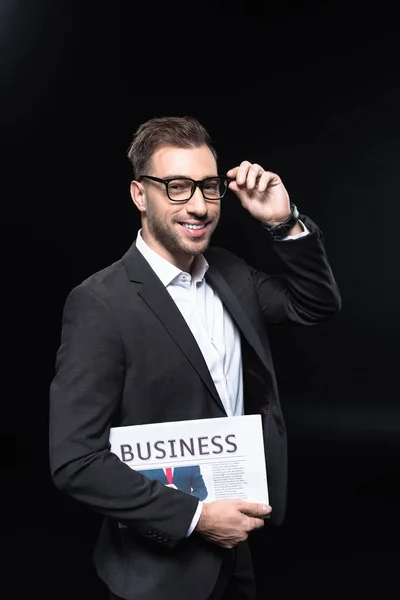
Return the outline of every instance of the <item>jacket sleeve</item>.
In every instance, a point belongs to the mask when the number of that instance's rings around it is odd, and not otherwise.
[[[259,301],[263,316],[266,322],[275,324],[288,323],[303,325],[312,325],[327,319],[341,310],[341,296],[328,259],[324,244],[323,234],[314,222],[308,217],[301,215],[302,220],[310,231],[308,235],[295,240],[279,241],[272,242],[272,246],[281,266],[281,272],[277,275],[268,275],[257,270],[251,269],[251,274]]]
[[[110,449],[109,436],[113,415],[118,408],[123,394],[125,375],[125,356],[123,343],[111,311],[102,298],[82,285],[71,291],[65,304],[62,322],[61,340],[56,359],[55,374],[50,386],[49,435],[49,452],[51,476],[56,487],[101,514],[136,530],[146,537],[167,546],[174,546],[179,540],[184,538],[198,504],[198,500],[186,494],[166,487],[158,481],[151,481],[122,462]]]

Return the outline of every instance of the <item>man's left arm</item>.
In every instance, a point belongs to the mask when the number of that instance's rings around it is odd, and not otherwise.
[[[270,238],[274,252],[279,256],[282,269],[278,275],[267,274],[251,269],[253,282],[265,321],[273,323],[293,322],[297,324],[308,325],[319,322],[338,312],[341,307],[341,296],[330,265],[324,244],[323,234],[315,223],[307,216],[293,213],[295,209],[283,184],[278,175],[264,170],[260,165],[245,161],[227,173],[231,180],[229,187],[239,198],[243,207],[267,229],[266,234]]]

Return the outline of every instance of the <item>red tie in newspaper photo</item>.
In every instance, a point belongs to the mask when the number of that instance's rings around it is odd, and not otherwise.
[[[172,484],[172,468],[168,467],[166,469],[166,476],[168,483],[168,484]]]

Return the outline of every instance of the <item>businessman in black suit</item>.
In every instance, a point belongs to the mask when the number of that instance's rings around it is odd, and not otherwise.
[[[196,497],[201,501],[206,499],[208,494],[206,486],[199,465],[192,466],[182,466],[153,469],[144,470],[140,469],[139,472],[152,480],[157,480],[167,486],[183,491]],[[168,468],[171,473],[169,477]]]
[[[257,596],[249,548],[252,530],[263,527],[267,515],[269,526],[280,525],[285,516],[287,466],[286,433],[271,356],[267,328],[270,323],[316,324],[334,315],[341,308],[340,294],[327,258],[321,231],[309,217],[298,213],[279,176],[245,160],[224,174],[218,176],[216,155],[207,132],[195,118],[154,118],[138,128],[128,152],[134,171],[130,194],[141,215],[142,227],[124,257],[88,278],[70,292],[65,304],[55,375],[50,388],[50,459],[52,478],[57,488],[105,517],[93,556],[97,572],[110,591],[110,597],[131,600],[166,600],[178,598],[196,600],[251,600]],[[110,451],[109,438],[110,427],[254,413],[262,415],[270,501],[269,507],[234,499],[203,503],[194,497],[137,473]],[[281,264],[281,272],[272,274],[267,263],[263,273],[250,267],[242,259],[223,249],[209,247],[226,191],[236,194],[242,205],[265,228],[265,244],[271,244]]]

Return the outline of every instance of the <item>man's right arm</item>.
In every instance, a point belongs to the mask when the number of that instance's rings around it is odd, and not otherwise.
[[[125,464],[110,450],[109,435],[113,415],[122,400],[126,368],[124,347],[111,311],[101,297],[80,285],[70,293],[64,308],[61,341],[56,360],[56,372],[50,388],[49,448],[51,473],[55,487],[101,514],[133,528],[146,537],[164,545],[173,546],[185,536],[198,506],[198,500],[182,492],[167,488],[159,481],[151,481]]]

